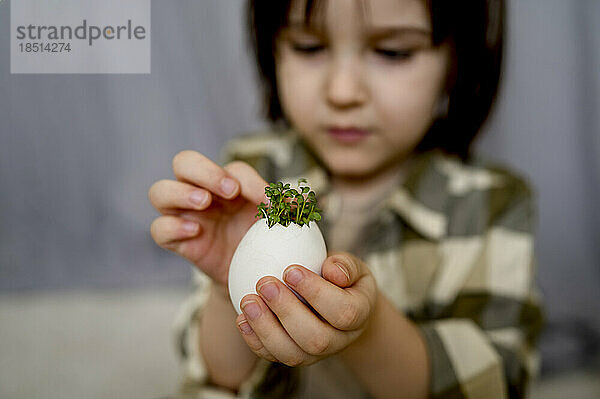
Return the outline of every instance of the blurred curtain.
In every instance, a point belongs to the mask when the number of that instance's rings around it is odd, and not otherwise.
[[[170,160],[181,149],[196,149],[216,159],[220,146],[230,137],[262,126],[253,72],[246,50],[242,0],[152,1],[152,73],[148,75],[10,75],[9,49],[9,4],[0,4],[0,160],[0,291],[70,288],[123,287],[188,283],[190,267],[186,262],[154,246],[148,228],[155,214],[146,197],[151,182],[172,176]],[[544,340],[547,370],[559,366],[564,355],[576,362],[594,352],[600,329],[600,263],[599,258],[600,144],[600,2],[593,0],[567,2],[560,0],[509,1],[509,25],[505,79],[496,113],[478,145],[482,153],[511,164],[531,178],[537,189],[540,208],[538,240],[539,276],[552,328]]]
[[[172,177],[171,158],[182,149],[196,149],[215,159],[223,143],[231,137],[260,125],[251,70],[243,41],[242,9],[239,1],[152,1],[152,62],[151,75],[11,75],[9,53],[9,7],[4,3],[0,12],[0,131],[0,290],[106,287],[157,284],[181,284],[188,281],[191,272],[188,263],[157,247],[150,237],[149,226],[156,214],[147,200],[147,190],[155,180]]]

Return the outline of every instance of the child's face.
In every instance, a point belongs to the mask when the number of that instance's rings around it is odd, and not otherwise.
[[[369,177],[381,172],[406,158],[422,138],[433,121],[436,106],[444,89],[449,60],[449,50],[447,45],[432,47],[430,18],[424,0],[330,0],[324,4],[322,28],[308,29],[303,27],[305,0],[297,0],[291,5],[290,24],[278,38],[276,65],[278,92],[285,115],[299,132],[311,145],[334,175],[349,178]],[[359,131],[339,131],[348,127]],[[365,5],[366,13],[361,12],[361,5]]]

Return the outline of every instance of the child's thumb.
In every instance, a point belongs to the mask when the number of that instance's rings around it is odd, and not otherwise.
[[[325,279],[338,286],[344,288],[352,285],[360,278],[360,269],[361,261],[349,253],[335,253],[326,259],[322,266],[322,274]]]

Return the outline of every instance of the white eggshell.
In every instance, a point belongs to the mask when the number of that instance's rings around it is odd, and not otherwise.
[[[322,265],[327,255],[324,239],[316,223],[312,220],[309,225],[299,226],[293,223],[287,227],[277,224],[269,229],[266,218],[262,218],[253,224],[240,242],[233,256],[230,266],[228,280],[229,294],[237,313],[241,314],[240,301],[246,295],[252,293],[256,294],[256,284],[263,276],[273,276],[283,281],[283,272],[290,264],[299,264],[320,275]]]

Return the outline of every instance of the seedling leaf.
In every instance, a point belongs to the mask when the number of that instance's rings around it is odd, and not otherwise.
[[[298,186],[299,190],[292,188],[289,183],[284,184],[281,182],[270,183],[265,189],[265,194],[269,200],[267,204],[261,202],[257,207],[259,211],[256,215],[257,218],[266,218],[268,226],[271,227],[278,223],[287,227],[291,223],[295,223],[300,226],[307,225],[312,221],[320,221],[322,217],[321,214],[322,210],[317,207],[317,200],[315,192],[310,190],[307,185],[300,185],[308,182],[305,178],[298,179]]]

